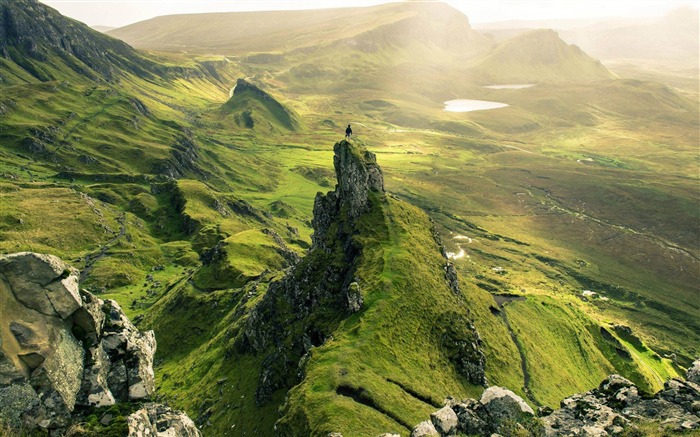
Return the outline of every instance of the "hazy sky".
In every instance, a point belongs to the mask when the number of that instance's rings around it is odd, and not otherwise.
[[[365,6],[389,2],[378,0],[325,0],[321,1],[247,0],[40,0],[66,15],[92,25],[104,25],[117,27],[157,16],[184,13],[290,9],[309,9],[350,6]],[[446,1],[466,14],[472,23],[479,23],[508,20],[597,18],[610,17],[643,17],[660,16],[672,9],[685,5],[698,7],[700,0],[450,0]]]

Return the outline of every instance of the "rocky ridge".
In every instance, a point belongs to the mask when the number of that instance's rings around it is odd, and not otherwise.
[[[471,399],[459,401],[448,397],[443,408],[431,414],[429,419],[415,426],[411,432],[410,437],[443,437],[461,435],[495,436],[524,435],[553,437],[558,436],[578,436],[595,437],[621,434],[637,428],[636,422],[654,422],[666,433],[682,433],[700,429],[700,358],[688,370],[685,380],[671,379],[664,384],[664,388],[653,396],[641,394],[632,382],[616,374],[609,375],[596,389],[573,395],[563,400],[557,410],[546,407],[540,408],[537,417],[531,407],[520,397],[506,388],[493,386],[484,391],[479,400]],[[392,437],[394,434],[384,434],[384,437]]]
[[[383,176],[372,152],[362,151],[343,140],[334,147],[335,154],[334,163],[338,180],[337,190],[324,194],[318,193],[314,205],[312,247],[308,256],[298,264],[282,280],[272,284],[263,299],[253,310],[247,320],[244,334],[238,344],[240,351],[267,352],[256,393],[256,402],[261,405],[268,401],[275,390],[282,388],[297,371],[299,359],[313,347],[322,344],[343,318],[362,309],[363,301],[359,285],[354,276],[355,261],[362,251],[361,245],[352,237],[355,227],[354,221],[370,208],[371,198],[380,199],[384,196]],[[290,307],[292,311],[284,313],[280,312],[280,307]],[[293,337],[287,344],[287,337]]]
[[[152,365],[157,343],[153,331],[141,332],[130,322],[116,301],[100,299],[86,291],[78,288],[79,272],[54,256],[24,252],[0,256],[0,383],[0,417],[12,427],[43,428],[58,436],[74,422],[76,410],[107,406],[122,402],[140,402],[150,399],[155,393],[154,375]],[[200,433],[182,413],[174,412],[163,406],[147,404],[144,414],[138,410],[128,422],[136,424],[152,423],[157,432],[149,435],[191,436]],[[133,426],[131,435],[143,435]]]

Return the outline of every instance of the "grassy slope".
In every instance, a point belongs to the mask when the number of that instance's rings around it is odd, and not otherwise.
[[[445,338],[456,334],[468,310],[463,299],[450,292],[443,276],[444,261],[430,233],[431,224],[421,211],[403,202],[389,199],[387,204],[376,204],[375,209],[358,224],[360,239],[365,248],[356,275],[361,284],[365,304],[362,311],[342,322],[329,341],[312,351],[305,367],[306,378],[291,391],[278,427],[282,435],[326,435],[330,432],[369,435],[390,431],[404,433],[443,402],[446,396],[477,396],[480,389],[472,386],[459,376],[446,358]]]

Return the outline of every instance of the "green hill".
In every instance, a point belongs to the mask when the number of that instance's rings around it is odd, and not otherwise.
[[[240,127],[253,128],[262,124],[269,130],[295,130],[299,125],[298,117],[269,94],[256,86],[242,79],[238,79],[231,97],[221,108],[220,113],[225,116],[234,118],[236,125]]]
[[[551,30],[536,30],[511,38],[496,45],[484,58],[477,61],[470,71],[486,83],[525,83],[547,81],[564,81],[573,82],[606,80],[613,78],[612,74],[598,61],[589,56],[576,46],[567,44],[559,38],[558,34]]]

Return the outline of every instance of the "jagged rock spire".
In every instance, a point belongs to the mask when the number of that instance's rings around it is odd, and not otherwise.
[[[326,194],[318,193],[315,200],[312,224],[315,232],[312,237],[313,247],[323,246],[330,224],[340,219],[352,220],[358,217],[370,209],[370,196],[373,192],[383,197],[385,191],[382,171],[376,160],[376,155],[359,145],[344,140],[335,144],[334,149],[334,164],[337,181],[336,189]],[[345,217],[341,217],[341,212],[345,213]]]

